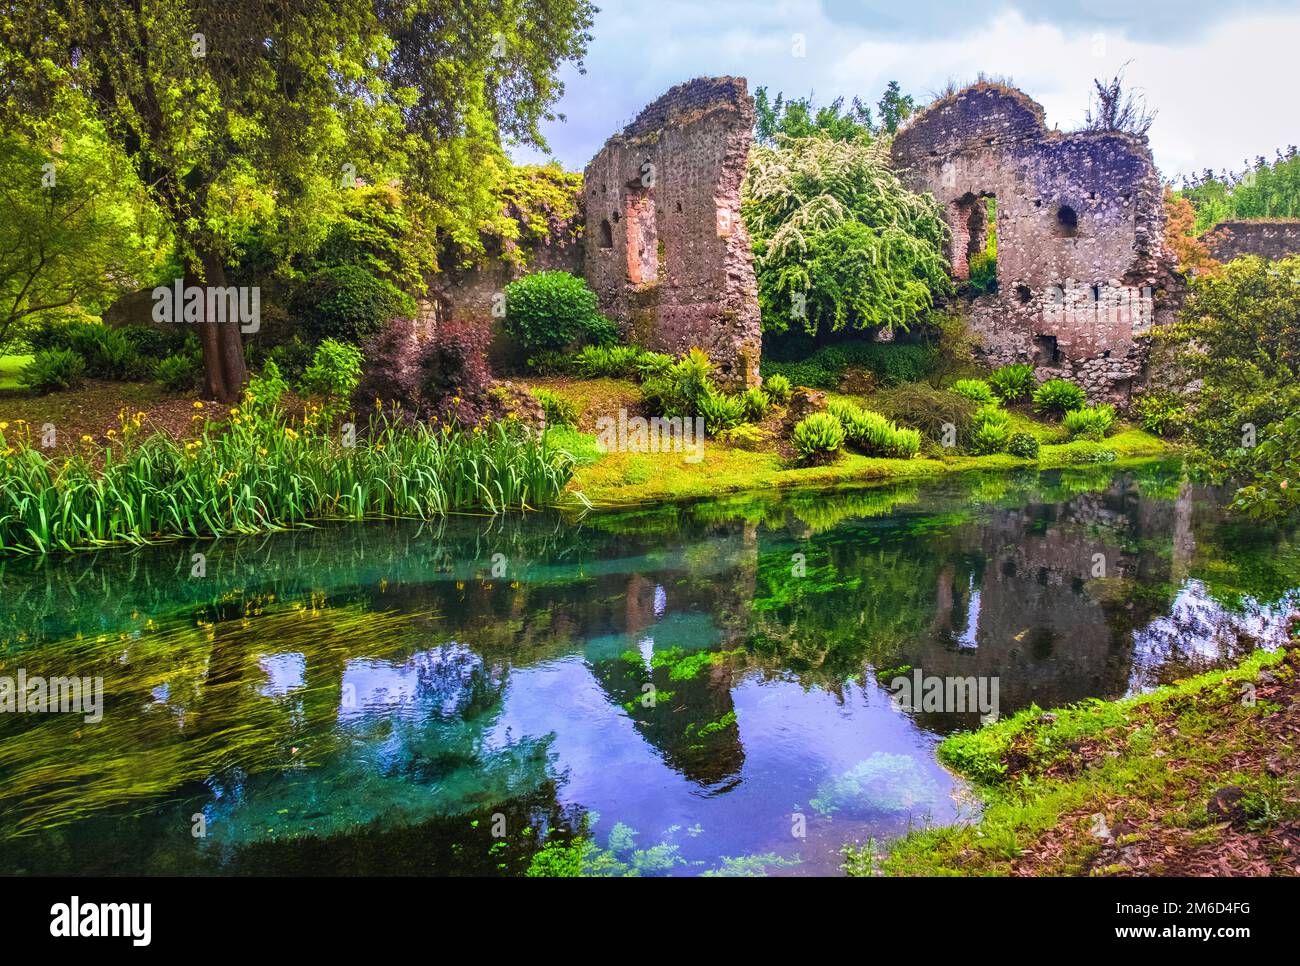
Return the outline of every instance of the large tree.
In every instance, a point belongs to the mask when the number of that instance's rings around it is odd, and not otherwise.
[[[209,285],[225,286],[245,240],[256,230],[306,247],[320,218],[354,182],[400,176],[427,207],[427,223],[450,237],[468,241],[494,205],[495,174],[504,168],[502,141],[541,143],[539,126],[563,91],[555,71],[584,53],[593,11],[589,0],[265,0],[253,4],[218,0],[52,0],[36,5],[0,1],[0,110],[7,127],[41,122],[68,93],[82,98],[133,163],[138,176],[171,220],[192,277]],[[199,325],[207,392],[223,401],[236,398],[247,375],[237,319],[221,321],[204,313]]]

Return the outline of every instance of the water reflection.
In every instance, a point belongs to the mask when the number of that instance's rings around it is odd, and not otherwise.
[[[833,872],[843,843],[897,835],[916,823],[953,821],[965,808],[961,786],[933,760],[940,735],[979,724],[976,713],[896,712],[884,687],[900,669],[999,679],[1000,712],[1124,694],[1237,656],[1258,638],[1278,642],[1300,585],[1300,553],[1292,536],[1224,521],[1210,496],[1181,483],[1176,467],[1154,465],[1137,471],[1087,470],[962,478],[840,492],[738,498],[571,520],[550,516],[332,528],[243,540],[0,564],[2,674],[103,676],[104,721],[90,726],[78,716],[0,714],[0,867],[23,872],[391,872],[520,874],[553,858],[543,843],[588,842],[566,854],[590,872],[664,874]],[[191,577],[192,553],[206,554],[206,576]]]

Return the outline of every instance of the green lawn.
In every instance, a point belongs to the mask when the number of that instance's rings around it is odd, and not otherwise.
[[[32,355],[6,355],[0,357],[0,390],[16,390],[21,388],[18,379],[19,372],[32,360]]]

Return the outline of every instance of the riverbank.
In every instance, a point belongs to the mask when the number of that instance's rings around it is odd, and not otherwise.
[[[868,848],[849,850],[846,868],[851,875],[1137,876],[1178,875],[1300,875],[1300,648],[1274,652],[1257,651],[1234,669],[1209,672],[1157,691],[1117,701],[1093,701],[1047,713],[1032,708],[981,730],[948,737],[938,748],[941,761],[971,780],[986,804],[978,823],[912,832],[881,855]]]

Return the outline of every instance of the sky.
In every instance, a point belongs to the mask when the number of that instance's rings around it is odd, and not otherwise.
[[[826,103],[841,95],[874,104],[891,78],[923,104],[950,81],[969,82],[981,72],[1009,79],[1046,108],[1048,126],[1070,131],[1082,124],[1094,78],[1109,78],[1123,67],[1127,82],[1157,115],[1149,136],[1157,165],[1166,179],[1208,168],[1240,170],[1248,160],[1300,141],[1300,114],[1293,80],[1300,49],[1300,5],[1293,0],[1064,0],[1034,3],[1021,0],[677,0],[596,0],[598,6],[584,73],[569,65],[561,73],[567,90],[557,109],[567,118],[543,126],[550,150],[514,149],[516,161],[539,162],[554,156],[568,169],[580,170],[608,138],[672,85],[698,76],[730,74],[747,77],[751,93],[760,86]]]

